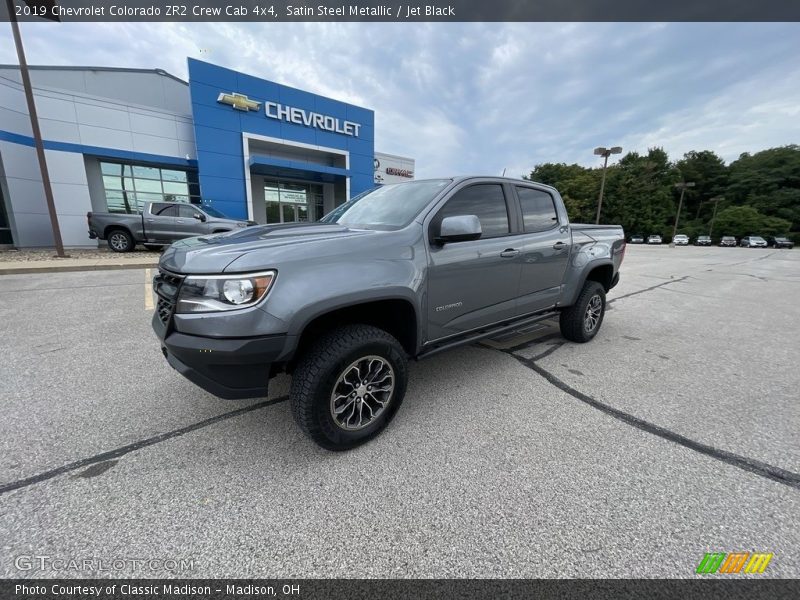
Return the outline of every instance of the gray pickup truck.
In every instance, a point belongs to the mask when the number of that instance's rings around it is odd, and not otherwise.
[[[87,212],[87,219],[90,239],[106,240],[110,249],[117,252],[128,252],[134,250],[136,244],[141,244],[149,248],[160,248],[177,240],[209,233],[220,233],[242,228],[256,223],[248,221],[230,219],[210,207],[184,203],[158,202],[148,202],[143,212],[130,214],[101,212]]]
[[[292,374],[290,400],[294,418],[304,432],[322,447],[335,451],[353,448],[378,434],[398,411],[406,390],[408,358],[421,359],[483,338],[511,332],[548,318],[559,318],[562,335],[573,342],[589,342],[597,333],[604,318],[606,293],[617,284],[626,241],[620,226],[570,225],[562,199],[554,188],[527,181],[493,177],[463,177],[409,182],[376,188],[342,205],[318,222],[262,226],[175,242],[163,253],[154,285],[158,301],[152,324],[169,364],[198,386],[222,398],[265,397],[270,378],[283,371]]]

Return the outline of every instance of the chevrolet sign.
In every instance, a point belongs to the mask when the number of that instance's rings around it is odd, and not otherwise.
[[[314,112],[310,112],[303,109],[284,105],[274,102],[265,102],[265,107],[266,117],[320,129],[349,136],[358,137],[361,125],[357,123],[329,116]]]

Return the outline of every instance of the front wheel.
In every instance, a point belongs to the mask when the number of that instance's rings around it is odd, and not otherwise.
[[[407,383],[407,360],[403,348],[395,338],[386,332],[373,326],[354,324],[340,327],[325,334],[302,355],[293,374],[290,392],[290,400],[293,416],[303,432],[324,449],[336,451],[346,450],[359,446],[379,434],[393,418],[402,403]]]
[[[575,303],[561,312],[560,317],[560,329],[564,338],[573,342],[584,343],[593,339],[599,330],[604,317],[606,302],[605,290],[599,282],[587,280],[584,285]]]

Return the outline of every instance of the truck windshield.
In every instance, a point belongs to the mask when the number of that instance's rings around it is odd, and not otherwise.
[[[432,199],[452,181],[448,179],[437,179],[385,185],[368,191],[355,197],[322,218],[320,222],[337,223],[355,228],[386,230],[399,229],[409,224]]]

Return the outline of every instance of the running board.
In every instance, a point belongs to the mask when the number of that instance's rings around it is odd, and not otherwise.
[[[424,348],[416,358],[418,360],[426,359],[439,353],[461,346],[473,343],[489,337],[515,330],[525,326],[555,317],[559,315],[559,311],[550,311],[507,323],[506,324],[472,332],[456,339],[448,341],[444,341],[438,344],[434,343],[428,350]]]

